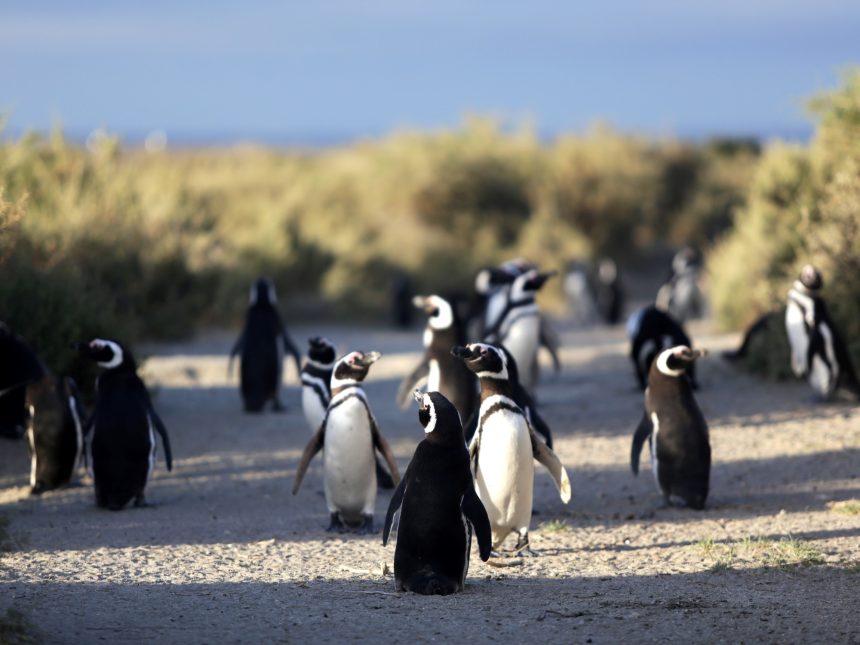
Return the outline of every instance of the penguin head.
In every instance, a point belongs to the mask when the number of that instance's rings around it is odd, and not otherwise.
[[[322,368],[326,368],[332,366],[336,357],[335,352],[335,348],[332,342],[326,338],[322,337],[313,337],[308,339],[309,348],[308,353],[308,360],[316,364]]]
[[[460,443],[464,440],[461,419],[455,406],[444,396],[437,391],[424,393],[419,390],[414,390],[413,395],[418,404],[418,418],[424,430],[427,439],[434,442],[454,439]]]
[[[809,293],[821,289],[823,285],[823,280],[821,274],[815,266],[808,264],[802,268],[798,281],[802,291]]]
[[[522,273],[522,269],[513,264],[512,261],[499,267],[487,268],[483,269],[477,274],[475,282],[475,291],[481,295],[490,295],[508,286]]]
[[[78,351],[97,363],[101,367],[110,370],[122,368],[136,370],[136,365],[134,359],[129,351],[116,341],[96,338],[92,340],[88,343],[84,342],[77,343],[75,347]]]
[[[492,378],[502,380],[509,380],[509,374],[505,352],[493,345],[482,343],[473,343],[465,346],[454,346],[451,350],[452,355],[464,361],[465,365],[480,378]]]
[[[250,291],[249,306],[262,305],[269,305],[274,306],[277,302],[276,290],[273,282],[268,278],[260,277],[253,284]]]
[[[614,283],[618,276],[618,271],[616,263],[610,258],[602,258],[598,265],[598,280],[603,284],[609,285]]]
[[[450,303],[443,298],[437,295],[431,295],[429,296],[415,296],[413,299],[413,306],[424,311],[428,317],[428,325],[434,329],[441,330],[450,328],[454,323],[454,312]]]
[[[511,296],[513,300],[517,300],[533,296],[543,287],[547,280],[557,273],[555,270],[547,272],[540,272],[535,268],[528,270],[514,278],[511,288]]]
[[[689,369],[695,361],[707,354],[707,350],[701,349],[692,349],[683,345],[680,345],[664,350],[659,354],[654,362],[652,370],[656,369],[657,371],[665,376],[675,378],[687,373]]]
[[[354,351],[339,359],[335,365],[332,375],[331,386],[332,390],[346,385],[355,384],[364,380],[369,370],[370,366],[374,363],[381,357],[381,353],[373,351],[369,352]]]

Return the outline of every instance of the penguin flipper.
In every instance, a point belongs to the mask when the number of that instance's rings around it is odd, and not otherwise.
[[[382,455],[385,459],[388,465],[392,479],[395,484],[399,484],[400,480],[399,472],[395,458],[387,442],[381,433],[374,418],[371,415],[371,431],[373,438],[373,443],[375,447]]]
[[[528,413],[530,422],[536,433],[542,436],[548,448],[553,449],[553,443],[550,429],[547,424],[534,407],[531,407]]]
[[[383,546],[387,546],[394,515],[401,507],[406,487],[406,483],[409,473],[409,467],[394,491],[387,510],[382,536],[382,540]]]
[[[571,498],[571,488],[569,478],[567,473],[556,454],[536,436],[534,430],[529,427],[529,431],[534,458],[540,463],[545,466],[550,473],[560,493],[560,497],[564,503],[568,503]]]
[[[172,453],[169,439],[165,425],[153,408],[150,406],[149,415],[157,431],[161,437],[165,453],[165,458],[168,471],[172,471]]]
[[[485,562],[489,559],[492,549],[491,528],[488,516],[482,502],[474,490],[474,486],[470,483],[465,493],[461,502],[461,510],[463,514],[473,527],[478,541],[480,559]]]
[[[308,466],[313,457],[323,448],[324,442],[324,437],[325,419],[320,427],[307,444],[300,459],[299,465],[297,466],[294,484],[292,490],[292,495],[296,495],[299,489]]]
[[[631,450],[631,468],[634,475],[638,475],[639,469],[639,464],[641,452],[643,446],[650,436],[653,430],[653,425],[646,412],[642,418],[634,434]]]
[[[278,322],[283,344],[286,352],[290,354],[294,361],[298,378],[301,379],[301,356],[297,347],[289,335],[283,321],[278,312]]]
[[[402,409],[406,409],[412,403],[412,394],[414,390],[423,387],[429,376],[429,361],[425,358],[410,374],[403,379],[398,389],[396,401],[398,406]]]
[[[549,321],[544,316],[540,316],[540,345],[547,349],[550,354],[553,364],[554,371],[558,374],[561,370],[561,364],[558,353],[560,348],[560,339],[555,329],[551,326]]]
[[[479,408],[476,407],[463,426],[464,438],[467,445],[471,444],[472,440],[476,433],[478,424]]]
[[[229,356],[227,372],[228,380],[232,375],[232,371],[233,361],[236,355],[242,350],[244,343],[245,330],[243,329],[239,336],[235,342]]]

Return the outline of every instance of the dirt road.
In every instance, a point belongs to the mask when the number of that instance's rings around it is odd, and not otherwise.
[[[285,397],[288,413],[251,416],[241,413],[236,384],[226,380],[226,355],[233,337],[211,333],[187,344],[153,347],[144,372],[173,440],[175,471],[167,473],[161,460],[147,494],[154,507],[113,512],[96,510],[89,484],[29,499],[25,443],[0,443],[0,538],[8,552],[0,553],[0,642],[18,629],[48,643],[148,642],[219,643],[385,641],[686,642],[860,642],[860,505],[845,502],[860,499],[860,407],[814,405],[804,384],[769,384],[735,372],[715,355],[701,363],[699,401],[711,427],[713,452],[712,493],[705,512],[662,508],[645,455],[638,479],[628,469],[630,438],[641,413],[642,396],[636,389],[622,329],[565,332],[564,371],[558,376],[547,374],[539,388],[540,405],[555,434],[558,453],[570,472],[574,497],[563,506],[546,471],[537,468],[532,543],[543,555],[503,568],[488,566],[473,556],[465,593],[445,598],[393,593],[393,545],[383,549],[380,537],[329,536],[318,459],[296,498],[289,494],[296,462],[308,436],[292,371]],[[420,332],[296,328],[297,341],[322,330],[343,349],[376,349],[386,355],[373,369],[365,391],[403,470],[422,434],[414,408],[402,413],[393,403],[397,383],[419,357]],[[717,351],[735,340],[692,327],[697,343]],[[382,491],[377,502],[377,523],[380,527],[391,494]]]

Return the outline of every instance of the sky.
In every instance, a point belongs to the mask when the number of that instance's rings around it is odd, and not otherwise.
[[[401,128],[435,129],[456,127],[469,115],[489,115],[508,125],[528,123],[546,136],[584,129],[604,121],[621,130],[646,134],[700,137],[720,135],[803,138],[810,130],[805,99],[838,83],[840,71],[860,61],[860,3],[855,0],[647,0],[490,2],[480,1],[294,1],[114,0],[4,0],[0,5],[0,112],[7,117],[6,133],[48,128],[58,122],[74,137],[100,127],[132,139],[163,129],[171,141],[224,142],[239,140],[310,143],[379,136]]]

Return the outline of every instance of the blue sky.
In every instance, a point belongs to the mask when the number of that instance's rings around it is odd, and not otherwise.
[[[133,138],[153,129],[164,129],[172,139],[207,140],[256,139],[305,141],[379,135],[401,127],[434,128],[456,126],[468,114],[488,114],[512,124],[527,120],[545,134],[580,130],[604,120],[625,131],[702,136],[715,134],[802,135],[809,128],[803,105],[806,97],[836,84],[840,69],[860,62],[860,1],[725,0],[710,3],[694,0],[608,0],[601,2],[409,2],[277,2],[63,1],[5,0],[0,7],[0,110],[9,115],[8,130],[45,129],[58,119],[70,133],[85,133],[99,126]]]

